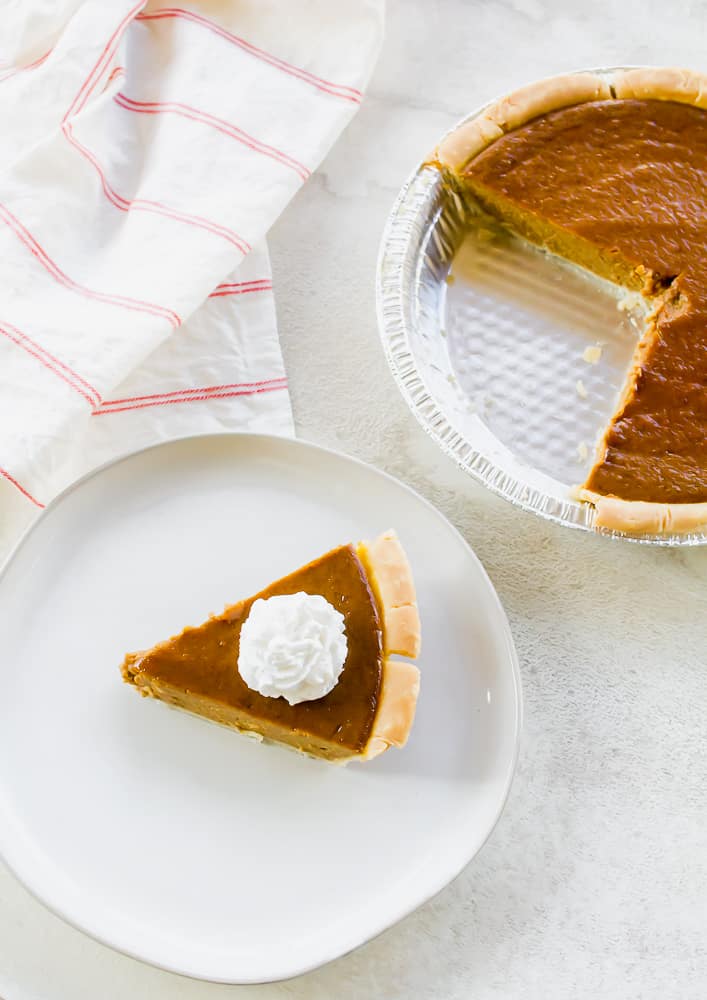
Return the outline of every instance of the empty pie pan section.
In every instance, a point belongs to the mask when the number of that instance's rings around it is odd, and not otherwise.
[[[394,377],[415,416],[440,447],[466,471],[517,506],[564,525],[640,542],[664,545],[691,545],[707,543],[707,532],[652,534],[633,534],[596,527],[594,507],[574,499],[572,489],[584,481],[594,460],[596,445],[616,407],[645,318],[644,300],[510,235],[453,190],[436,168],[423,163],[416,169],[399,194],[384,230],[378,263],[377,298],[380,333]],[[484,108],[465,118],[466,123],[483,113]],[[593,71],[611,76],[617,69]]]

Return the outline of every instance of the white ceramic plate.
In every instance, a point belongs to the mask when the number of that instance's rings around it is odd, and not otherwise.
[[[0,640],[3,695],[0,699],[0,853],[22,882],[52,910],[94,937],[133,956],[186,975],[223,982],[258,982],[290,977],[335,958],[379,933],[445,886],[479,850],[500,816],[517,759],[521,708],[518,666],[505,614],[479,561],[451,525],[419,496],[386,475],[351,459],[313,446],[268,436],[225,435],[187,439],[137,453],[86,478],[52,504],[17,549],[0,579]],[[343,541],[370,536],[394,525],[415,568],[423,625],[422,683],[418,715],[408,746],[369,763],[341,768],[262,745],[138,695],[121,681],[118,667],[126,651],[152,644]]]

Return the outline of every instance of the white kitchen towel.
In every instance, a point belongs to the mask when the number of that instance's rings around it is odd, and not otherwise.
[[[180,434],[229,429],[292,432],[289,396],[277,335],[269,260],[264,242],[266,231],[320,161],[358,107],[382,40],[383,0],[211,0],[175,7],[127,0],[24,0],[4,12],[0,57],[0,329],[0,558],[30,518],[75,477],[120,453]]]

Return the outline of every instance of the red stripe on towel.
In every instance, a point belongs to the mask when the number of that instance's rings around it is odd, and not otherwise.
[[[176,102],[146,102],[134,100],[119,92],[113,100],[125,110],[145,114],[156,114],[171,113],[204,124],[236,140],[247,147],[278,162],[294,171],[305,181],[312,173],[306,166],[284,152],[257,139],[231,123],[196,108]]]
[[[144,312],[167,319],[174,328],[181,324],[181,318],[172,310],[158,305],[128,297],[95,291],[79,284],[69,277],[51,258],[27,229],[4,205],[0,204],[0,217],[57,282],[84,297],[136,311]]]
[[[0,322],[0,333],[36,359],[79,393],[93,406],[99,405],[101,401],[100,395],[96,389],[71,368],[10,323]]]
[[[361,102],[363,96],[361,91],[353,87],[337,84],[317,76],[299,67],[289,63],[255,46],[212,21],[192,11],[179,8],[163,8],[156,11],[139,14],[135,20],[147,21],[176,18],[184,19],[206,28],[243,50],[274,67],[309,84],[322,91],[357,104]]]
[[[26,489],[8,472],[4,468],[0,467],[0,474],[13,485],[28,499],[36,506],[41,509],[42,509],[46,506],[39,501]]]

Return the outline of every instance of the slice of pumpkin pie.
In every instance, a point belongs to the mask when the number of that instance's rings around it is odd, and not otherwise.
[[[121,668],[124,680],[137,688],[139,692],[236,730],[286,745],[308,755],[341,762],[374,757],[392,746],[404,746],[413,723],[419,687],[419,670],[411,662],[390,659],[391,653],[414,658],[420,650],[420,623],[412,573],[402,545],[392,530],[370,543],[348,544],[338,547],[195,627],[191,627],[145,651],[127,654]]]

